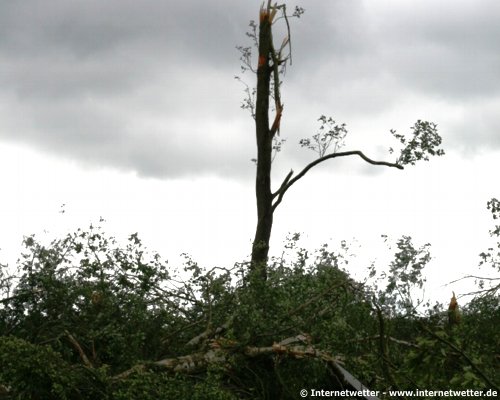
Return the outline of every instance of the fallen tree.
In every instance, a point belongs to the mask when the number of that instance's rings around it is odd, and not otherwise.
[[[249,263],[237,264],[231,269],[203,269],[190,259],[186,260],[184,280],[170,274],[169,269],[156,255],[149,257],[135,234],[130,237],[130,244],[124,249],[93,227],[90,232],[79,231],[45,246],[28,236],[16,286],[1,286],[3,302],[0,311],[0,378],[4,398],[95,399],[150,399],[179,397],[200,399],[271,398],[293,399],[303,389],[341,390],[367,388],[382,391],[392,388],[409,389],[421,387],[432,378],[433,387],[448,384],[455,388],[472,385],[494,389],[496,378],[496,353],[495,336],[499,305],[498,297],[479,298],[470,310],[462,306],[461,323],[450,328],[446,309],[430,311],[428,318],[407,312],[413,308],[402,295],[422,282],[420,271],[429,259],[427,246],[415,248],[408,237],[399,240],[388,287],[379,292],[350,278],[344,270],[349,262],[347,245],[343,244],[340,251],[330,251],[325,245],[313,254],[299,247],[296,235],[284,247],[288,252],[270,263],[267,280],[250,285],[247,281]]]

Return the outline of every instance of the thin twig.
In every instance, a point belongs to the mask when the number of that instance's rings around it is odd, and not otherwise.
[[[467,275],[462,277],[451,281],[445,284],[444,286],[449,286],[449,285],[454,283],[459,282],[466,279],[472,279],[470,278],[476,279],[492,281],[495,281],[500,280],[500,278],[494,277],[481,277],[473,275]]]
[[[414,348],[420,348],[420,346],[414,343],[409,342],[399,339],[395,338],[391,336],[386,336],[386,339],[394,343]],[[352,339],[345,342],[347,343],[355,343],[371,341],[378,340],[380,339],[380,335],[375,335],[373,336],[365,337],[356,339]]]

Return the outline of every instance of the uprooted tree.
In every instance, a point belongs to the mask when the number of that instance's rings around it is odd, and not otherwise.
[[[429,156],[445,154],[439,147],[441,140],[435,123],[419,120],[414,124],[410,139],[391,130],[394,137],[399,140],[402,146],[399,156],[395,162],[376,161],[366,156],[363,152],[358,150],[346,151],[337,151],[342,147],[347,131],[344,124],[337,124],[333,119],[322,116],[318,119],[321,123],[320,131],[310,139],[304,139],[300,141],[301,146],[311,149],[318,153],[319,158],[307,165],[295,176],[292,169],[276,190],[272,191],[271,176],[273,152],[280,149],[282,142],[277,137],[280,131],[280,123],[284,108],[280,95],[281,77],[287,64],[291,64],[291,45],[289,17],[300,17],[304,10],[297,6],[292,15],[288,16],[285,3],[272,5],[268,0],[267,5],[260,8],[259,25],[252,21],[250,25],[251,31],[246,34],[252,38],[258,51],[257,69],[252,66],[252,47],[238,47],[242,54],[243,70],[249,69],[257,74],[257,83],[255,91],[246,86],[247,97],[243,104],[243,108],[248,108],[255,120],[257,147],[256,195],[257,207],[257,224],[251,254],[251,270],[265,280],[274,212],[281,203],[286,192],[311,169],[322,162],[339,157],[357,156],[370,164],[403,169],[405,165],[411,165],[420,160],[428,160]],[[273,40],[273,24],[280,20],[285,21],[288,33],[278,49]],[[270,99],[274,100],[274,117],[272,124],[269,116]]]

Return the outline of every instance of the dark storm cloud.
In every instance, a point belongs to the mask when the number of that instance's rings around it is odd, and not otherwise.
[[[486,1],[436,2],[422,2],[427,6],[403,7],[391,24],[383,25],[385,37],[394,37],[394,50],[387,49],[385,53],[388,57],[392,55],[392,63],[406,84],[410,84],[426,93],[431,93],[451,101],[463,99],[472,96],[482,97],[489,96],[498,96],[500,92],[500,54],[498,45],[500,38],[500,5],[497,1]],[[391,17],[388,12],[385,17]]]
[[[2,2],[2,12],[0,18],[0,32],[3,38],[1,48],[10,50],[19,55],[71,55],[78,59],[93,58],[121,49],[142,50],[152,59],[161,55],[163,51],[174,59],[186,53],[192,53],[203,59],[210,58],[214,59],[219,55],[225,53],[224,45],[234,46],[233,35],[240,27],[241,21],[247,19],[245,7],[229,7],[230,1],[208,3],[200,0],[187,2],[148,0],[139,2],[127,0],[95,1],[34,1]],[[182,49],[182,54],[175,54],[176,49]],[[150,50],[159,50],[158,54]]]
[[[232,78],[240,71],[235,45],[249,43],[244,34],[249,19],[256,18],[260,2],[210,1],[38,1],[0,2],[0,139],[21,142],[54,154],[97,166],[106,166],[135,171],[144,176],[167,177],[203,173],[229,175],[251,174],[253,166],[249,161],[254,155],[252,121],[240,110],[241,88]],[[500,60],[498,51],[500,7],[493,1],[463,2],[400,2],[393,4],[381,1],[303,1],[307,13],[291,27],[294,62],[286,77],[285,102],[291,136],[299,134],[296,123],[306,118],[313,121],[328,108],[352,118],[367,118],[395,106],[406,93],[412,92],[454,104],[471,103],[483,128],[481,135],[469,136],[467,129],[457,126],[453,139],[458,146],[473,140],[476,145],[497,146],[498,117],[495,112],[486,112],[477,105],[486,97],[492,102],[500,96]],[[254,76],[245,75],[246,82],[253,83]],[[276,41],[284,33],[276,31]]]
[[[236,38],[243,39],[247,16],[244,7],[230,7],[231,2],[212,4],[200,1],[181,2],[165,1],[119,1],[48,1],[4,2],[0,5],[0,77],[2,88],[0,93],[1,137],[41,148],[59,156],[76,159],[89,164],[131,169],[148,176],[173,176],[204,172],[209,173],[239,174],[252,168],[249,160],[253,155],[245,137],[239,137],[233,130],[241,128],[239,102],[241,95],[233,76],[238,69]],[[221,145],[209,137],[217,133],[222,137],[230,133],[232,146]]]
[[[294,38],[300,48],[299,64],[306,64],[315,70],[329,70],[334,83],[356,84],[357,80],[375,81],[389,77],[404,87],[452,100],[469,96],[499,95],[500,90],[500,54],[498,47],[500,36],[500,3],[491,0],[475,1],[453,1],[443,0],[439,2],[425,0],[393,2],[377,1],[354,2],[347,7],[345,1],[335,2],[326,10],[322,7],[313,10],[304,17],[313,21],[301,21],[294,29]],[[313,71],[308,70],[309,74],[314,75]]]
[[[335,117],[350,121],[371,119],[397,108],[413,97],[420,97],[423,109],[428,104],[445,104],[441,115],[437,109],[433,116],[442,129],[446,147],[464,149],[498,147],[500,115],[488,111],[500,101],[500,3],[491,0],[473,1],[379,1],[329,2],[328,7],[315,8],[309,7],[304,20],[294,26],[295,52],[295,67],[303,72],[290,75],[295,96],[308,99],[307,109],[313,104],[319,111],[311,116],[316,117],[321,113],[332,113]],[[410,121],[427,117],[413,113],[405,117]],[[481,134],[470,128],[473,119],[481,129]],[[444,115],[451,109],[470,115]],[[454,124],[443,125],[451,118]],[[393,127],[388,120],[386,130]]]
[[[500,147],[500,117],[497,111],[500,100],[500,16],[500,3],[489,0],[481,1],[464,1],[422,2],[412,7],[396,8],[397,16],[389,27],[385,25],[383,31],[384,36],[393,38],[393,48],[386,47],[383,53],[385,57],[392,60],[388,65],[399,86],[407,87],[423,96],[445,102],[461,114],[453,118],[454,122],[440,127],[449,134],[445,139],[447,147],[460,149],[466,154],[470,154],[471,150],[492,149]],[[390,11],[384,15],[389,18]]]

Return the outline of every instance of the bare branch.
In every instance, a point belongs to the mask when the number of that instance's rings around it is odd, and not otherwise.
[[[287,15],[286,14],[286,8],[285,4],[283,4],[284,12],[283,14],[286,22],[287,27],[287,31],[288,35],[287,36],[288,40],[289,52],[290,65],[292,65],[292,51],[291,34],[290,27]]]
[[[484,289],[482,289],[475,291],[468,292],[461,295],[460,297],[473,296],[477,295],[492,294],[496,293],[499,289],[500,291],[500,284],[495,286],[494,286]]]
[[[395,338],[391,336],[385,336],[385,339],[391,342],[401,345],[413,348],[419,348],[421,347],[417,344],[402,340]],[[380,340],[380,335],[376,335],[372,336],[366,337],[361,338],[348,340],[347,343],[354,343],[367,342],[371,341]]]
[[[189,346],[193,347],[198,345],[202,342],[209,338],[220,334],[228,329],[232,323],[233,317],[232,317],[222,325],[221,326],[216,328],[217,329],[212,329],[208,328],[203,332],[190,340],[186,345]]]
[[[272,39],[270,40],[271,52],[270,52],[273,63],[272,69],[273,73],[275,109],[276,115],[270,131],[271,138],[277,133],[279,134],[280,124],[283,109],[283,105],[281,102],[280,91],[279,70],[279,66],[282,61],[278,58],[281,56],[275,52],[273,41]]]
[[[86,355],[84,351],[76,339],[66,330],[65,333],[71,343],[75,348],[79,354],[85,366],[89,368],[93,368],[93,365],[90,361]]]
[[[387,162],[383,161],[376,161],[371,159],[365,155],[361,151],[355,150],[357,151],[348,151],[329,154],[325,156],[319,158],[315,160],[306,166],[299,174],[289,181],[287,182],[289,176],[291,176],[292,171],[288,175],[278,191],[273,194],[273,198],[277,196],[279,197],[273,205],[273,212],[281,202],[283,197],[287,190],[296,182],[300,179],[311,169],[315,166],[329,159],[348,156],[357,155],[365,161],[370,164],[375,165],[380,165],[384,166],[397,168],[402,170],[405,168],[401,165],[396,163]]]
[[[500,278],[494,277],[482,277],[474,275],[470,275],[470,274],[454,280],[453,280],[444,285],[444,286],[448,286],[454,283],[467,279],[477,279],[482,280],[495,281],[500,280]]]
[[[285,178],[280,187],[277,191],[272,194],[273,198],[277,196],[283,189],[288,183],[288,182],[292,176],[294,172],[295,171],[291,170],[290,171]]]
[[[146,371],[150,367],[156,368],[160,367],[172,372],[193,372],[206,369],[210,365],[216,364],[223,365],[229,362],[231,355],[237,352],[251,358],[266,355],[280,355],[298,359],[307,358],[314,358],[322,361],[329,365],[342,383],[346,381],[344,373],[339,364],[339,360],[329,353],[318,349],[311,345],[307,336],[302,334],[282,340],[282,341],[268,346],[259,347],[251,346],[246,346],[242,347],[239,343],[226,339],[222,338],[214,340],[210,343],[210,347],[207,351],[194,353],[188,355],[165,359],[146,364],[138,364],[131,368],[113,377],[113,379],[118,380],[126,378],[134,373]]]

